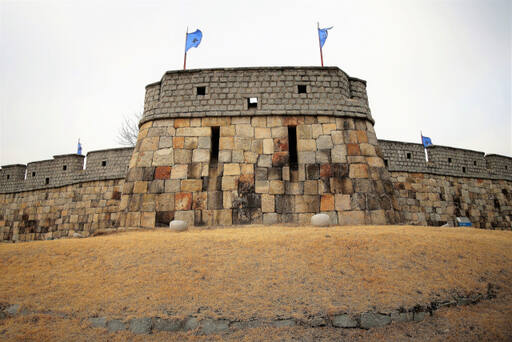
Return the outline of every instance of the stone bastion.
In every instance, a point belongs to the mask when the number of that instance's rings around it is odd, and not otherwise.
[[[392,198],[393,186],[380,154],[367,99],[365,81],[350,77],[339,68],[301,67],[267,67],[261,68],[211,69],[166,72],[161,81],[146,86],[145,106],[137,142],[130,163],[123,189],[120,211],[125,215],[127,226],[151,227],[168,224],[171,219],[181,219],[197,226],[261,223],[309,223],[311,216],[320,212],[328,214],[332,224],[350,224],[355,223],[384,224],[397,222],[397,217]]]

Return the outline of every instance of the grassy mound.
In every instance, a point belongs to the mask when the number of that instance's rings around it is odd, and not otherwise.
[[[30,310],[59,312],[77,318],[89,317],[94,315],[125,318],[146,316],[181,317],[194,314],[200,317],[249,319],[254,318],[301,318],[320,312],[363,312],[367,310],[385,311],[448,298],[455,293],[486,292],[489,283],[497,286],[499,296],[512,294],[512,232],[469,229],[455,229],[399,226],[380,226],[319,228],[303,227],[294,228],[272,226],[190,231],[176,234],[166,230],[131,232],[85,239],[69,239],[0,245],[0,303],[20,304]]]

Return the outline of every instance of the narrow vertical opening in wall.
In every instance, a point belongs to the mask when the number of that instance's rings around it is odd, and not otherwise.
[[[462,172],[465,173],[466,173],[466,167],[462,167]]]
[[[307,86],[305,85],[298,85],[298,92],[299,94],[303,94],[307,93]]]
[[[107,163],[107,161],[105,160],[101,162],[101,166],[104,167],[106,167]]]
[[[32,172],[32,177],[35,177],[36,175],[36,173],[34,172]]]
[[[211,127],[211,149],[210,160],[210,164],[218,164],[219,150],[220,131],[220,127],[216,126],[212,126],[214,127]]]
[[[384,163],[385,167],[388,167],[388,160],[386,159],[384,159]]]
[[[66,171],[67,169],[67,165],[63,165],[63,171]]]
[[[7,179],[10,179],[10,175],[8,173],[7,175]]]
[[[477,161],[474,161],[473,164],[475,166],[477,166]]]
[[[50,178],[45,178],[45,185],[48,185],[50,182]]]
[[[448,163],[452,164],[450,163],[452,163],[452,158],[448,158]]]
[[[406,155],[407,159],[411,159],[412,157],[412,155],[409,151]]]
[[[298,164],[297,143],[297,127],[295,126],[288,126],[288,135],[289,157],[289,163],[292,170],[297,170],[298,168]]]

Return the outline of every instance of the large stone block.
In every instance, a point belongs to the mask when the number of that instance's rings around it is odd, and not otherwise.
[[[284,194],[284,182],[279,180],[272,180],[270,181],[269,192],[271,194]]]
[[[193,151],[192,162],[204,162],[208,163],[210,159],[210,150],[206,149],[196,149]]]
[[[313,139],[300,139],[297,144],[297,148],[299,152],[310,151],[316,151],[317,147],[316,145],[316,141]]]
[[[224,174],[225,176],[236,175],[240,175],[240,164],[234,163],[228,163],[224,164]]]
[[[262,212],[267,213],[271,213],[275,212],[275,196],[266,194],[262,194],[261,196]]]
[[[211,135],[211,131],[210,127],[181,127],[176,129],[176,136],[183,136],[188,137],[186,136],[193,137],[205,136],[209,136]]]
[[[174,166],[173,165],[171,172],[171,179],[183,179],[187,178],[188,169],[188,165],[184,164],[179,164]]]
[[[321,196],[320,211],[330,211],[334,210],[335,206],[334,205],[334,196],[331,194],[324,194]]]
[[[236,136],[241,137],[247,137],[249,138],[254,137],[254,128],[249,124],[239,124],[237,125],[236,126]]]
[[[185,179],[181,181],[181,191],[186,192],[194,192],[201,191],[202,187],[202,180],[200,179]]]
[[[364,211],[345,211],[341,212],[338,212],[338,221],[340,225],[364,225],[365,223],[365,216]]]
[[[174,152],[174,162],[177,164],[186,164],[191,163],[192,159],[192,151],[187,149],[175,149]]]
[[[321,135],[323,136],[319,136],[316,141],[317,149],[320,150],[329,149],[333,148],[333,145],[332,140],[330,135]]]
[[[155,174],[154,178],[159,180],[163,180],[170,179],[171,167],[172,166],[160,166],[155,168]]]
[[[368,178],[368,166],[365,164],[351,164],[350,166],[349,173],[349,177],[352,178]]]
[[[192,206],[192,193],[182,192],[175,194],[175,210],[180,210],[182,211],[191,210]]]

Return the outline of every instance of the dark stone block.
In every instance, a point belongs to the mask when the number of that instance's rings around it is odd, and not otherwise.
[[[208,200],[207,206],[209,210],[214,210],[223,209],[223,192],[221,191],[209,191],[207,197],[207,202]]]
[[[141,169],[143,169],[142,178],[141,180],[146,181],[152,181],[154,178],[155,167],[145,167]]]
[[[243,196],[247,199],[247,205],[245,205],[249,208],[261,208],[261,194],[249,193],[248,193]]]
[[[268,180],[282,180],[282,168],[273,167],[268,169]]]
[[[159,194],[164,192],[165,186],[165,181],[163,180],[155,180],[151,182],[150,181],[149,189],[149,193]]]
[[[283,214],[289,213],[293,213],[294,211],[294,198],[296,198],[292,195],[276,195],[275,206],[276,213]]]
[[[287,152],[289,151],[288,138],[284,138],[274,138],[274,150],[277,152]]]
[[[206,224],[203,219],[203,211],[201,210],[194,210],[194,225],[197,226],[202,226],[206,225]]]
[[[356,192],[365,193],[369,193],[374,191],[372,181],[368,179],[353,179],[352,181],[353,183],[355,193]]]
[[[355,193],[351,196],[351,208],[354,210],[365,210],[366,208],[366,199],[365,194]]]
[[[128,211],[132,212],[141,210],[140,209],[142,200],[142,195],[137,194],[133,194],[135,195],[132,195],[129,201],[128,210]]]
[[[272,166],[275,167],[283,167],[289,164],[289,156],[288,152],[275,152],[272,157]]]
[[[306,179],[309,180],[318,180],[320,176],[319,165],[317,164],[308,164],[306,167]]]
[[[246,193],[254,193],[255,189],[254,180],[254,175],[250,174],[245,174],[247,175],[241,175],[238,181],[238,190],[241,195],[245,194]]]
[[[267,180],[268,178],[267,172],[267,168],[256,168],[255,171],[256,180]]]
[[[332,164],[323,164],[321,165],[320,166],[320,177],[323,178],[328,178],[332,176],[333,168],[331,165]]]

